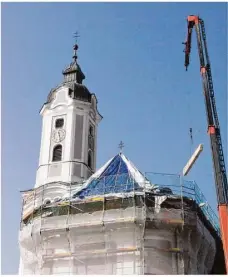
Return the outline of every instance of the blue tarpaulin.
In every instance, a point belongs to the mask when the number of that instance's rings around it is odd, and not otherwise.
[[[130,163],[123,154],[119,154],[114,157],[102,172],[96,178],[92,178],[82,189],[73,195],[73,198],[80,197],[78,198],[83,198],[87,196],[91,196],[107,194],[116,193],[124,193],[133,191],[137,190],[137,191],[141,190],[141,186],[139,184],[139,180],[145,178],[141,175],[137,181],[134,175],[135,168],[130,168],[131,164]],[[142,173],[137,170],[137,176]]]

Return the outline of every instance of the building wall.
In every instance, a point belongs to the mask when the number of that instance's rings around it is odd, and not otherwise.
[[[21,255],[23,262],[23,274],[121,274],[209,274],[213,265],[216,250],[214,238],[198,218],[193,225],[183,229],[175,223],[170,223],[161,225],[159,222],[159,212],[156,216],[156,222],[150,221],[148,225],[145,219],[145,214],[143,208],[133,208],[103,211],[99,211],[92,213],[83,213],[75,215],[68,215],[35,219],[33,223],[23,227],[19,236]],[[147,218],[155,216],[153,215],[147,214]],[[163,216],[160,209],[161,219]]]

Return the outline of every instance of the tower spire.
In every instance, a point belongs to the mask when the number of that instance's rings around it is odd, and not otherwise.
[[[77,59],[77,54],[78,46],[77,42],[79,37],[80,37],[77,31],[76,33],[75,31],[74,35],[75,41],[74,48],[73,46],[74,52],[73,59],[76,63]]]
[[[77,53],[78,47],[77,40],[79,36],[77,31],[75,34],[74,32],[75,43],[73,47],[73,61],[63,72],[64,78],[64,82],[67,83],[75,83],[82,84],[82,82],[85,78],[85,76],[82,71],[77,61]]]
[[[77,54],[78,46],[76,43],[73,48],[74,49],[74,53],[73,58],[74,62],[77,62]]]

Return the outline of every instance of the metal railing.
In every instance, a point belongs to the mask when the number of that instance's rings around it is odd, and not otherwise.
[[[209,205],[205,197],[196,182],[185,180],[182,176],[173,174],[147,172],[143,175],[139,176],[133,176],[129,173],[125,174],[105,176],[105,177],[94,179],[88,184],[86,183],[79,186],[69,186],[69,184],[60,184],[66,187],[66,193],[58,202],[61,206],[61,202],[68,201],[72,201],[77,199],[82,200],[87,198],[108,195],[126,194],[126,196],[132,193],[143,193],[147,190],[162,194],[178,196],[182,199],[185,197],[196,202],[205,216],[210,222],[218,234],[220,235],[219,221],[217,216],[213,210]],[[35,189],[35,191],[42,190],[42,199],[39,200],[40,206],[45,208],[46,204],[42,201],[49,195],[49,187],[57,185],[55,184],[47,184],[42,188],[42,187]],[[36,197],[33,190],[30,193],[35,195],[28,201],[33,201],[29,204],[28,202],[22,206],[27,210],[27,207],[30,207],[29,210],[33,209],[33,203],[38,196],[38,194]],[[55,201],[54,199],[50,199],[52,203],[50,203],[51,207]],[[64,196],[69,193],[68,197]]]
[[[179,195],[194,200],[198,205],[201,210],[205,216],[210,222],[218,234],[220,235],[220,232],[219,221],[218,217],[214,211],[210,206],[207,201],[206,198],[195,181],[189,181],[184,179],[183,176],[172,174],[159,173],[147,172],[145,176],[151,183],[156,185],[159,189],[163,188],[167,188],[171,189],[172,193],[175,195]]]

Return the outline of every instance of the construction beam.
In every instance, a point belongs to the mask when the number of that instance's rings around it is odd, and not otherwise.
[[[200,144],[195,151],[183,169],[183,176],[186,176],[189,172],[196,161],[200,154],[203,150],[203,146],[204,145]]]

